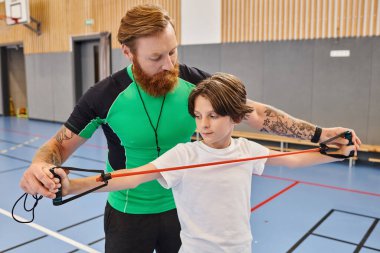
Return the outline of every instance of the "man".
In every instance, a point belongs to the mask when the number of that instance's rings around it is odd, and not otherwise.
[[[125,168],[134,168],[148,163],[179,143],[188,142],[195,129],[195,122],[187,110],[188,96],[196,84],[211,75],[198,69],[179,64],[177,58],[177,43],[174,27],[170,17],[159,6],[143,5],[130,9],[122,19],[117,38],[122,45],[123,53],[133,64],[103,80],[91,88],[79,101],[70,117],[58,133],[38,150],[30,166],[26,171],[20,183],[25,192],[32,194],[38,193],[50,198],[55,198],[55,185],[52,180],[53,175],[45,170],[60,165],[101,126],[107,139],[108,149],[107,170],[112,171]],[[178,252],[181,242],[179,236],[180,227],[171,191],[160,186],[157,181],[145,183],[134,189],[119,191],[110,193],[105,211],[106,252],[151,252],[155,249],[159,253]],[[247,104],[253,108],[246,121],[251,127],[264,131],[303,139],[324,140],[346,130],[342,128],[321,129],[307,122],[291,117],[283,112],[263,104],[248,100]],[[353,131],[353,140],[357,147],[361,143]]]

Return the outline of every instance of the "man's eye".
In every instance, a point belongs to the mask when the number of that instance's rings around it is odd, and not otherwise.
[[[150,58],[150,60],[155,61],[159,61],[161,57],[154,57]]]

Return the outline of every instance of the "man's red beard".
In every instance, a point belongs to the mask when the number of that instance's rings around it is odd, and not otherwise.
[[[169,92],[175,87],[178,82],[179,66],[177,62],[172,70],[166,70],[159,73],[152,75],[154,76],[149,76],[145,74],[137,60],[134,57],[133,62],[133,74],[136,81],[142,88],[145,92],[152,96],[157,97],[166,95]]]

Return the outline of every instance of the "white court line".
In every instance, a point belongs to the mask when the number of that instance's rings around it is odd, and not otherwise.
[[[39,139],[39,137],[35,137],[31,139],[27,141],[26,141],[23,143],[18,144],[9,148],[9,150],[8,149],[0,150],[0,153],[3,154],[7,153],[10,150],[12,150],[12,151],[17,149],[18,148],[22,148],[23,146],[33,142]],[[0,1],[1,3],[1,0]]]
[[[42,232],[50,236],[54,237],[58,239],[74,246],[77,248],[90,253],[100,253],[100,252],[86,245],[80,243],[60,234],[56,232],[41,226],[33,222],[34,223],[25,223],[25,225],[27,225],[41,231]],[[13,219],[12,214],[9,212],[5,210],[0,208],[0,213]],[[13,215],[19,220],[22,221],[26,221],[25,219],[17,215]]]

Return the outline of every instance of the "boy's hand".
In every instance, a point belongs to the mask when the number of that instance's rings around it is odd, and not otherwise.
[[[59,168],[55,168],[54,171],[61,179],[60,181],[58,178],[54,178],[54,180],[56,184],[56,190],[54,193],[58,191],[58,188],[62,187],[62,196],[65,196],[69,194],[70,188],[70,181],[68,176],[69,172],[70,171]]]

